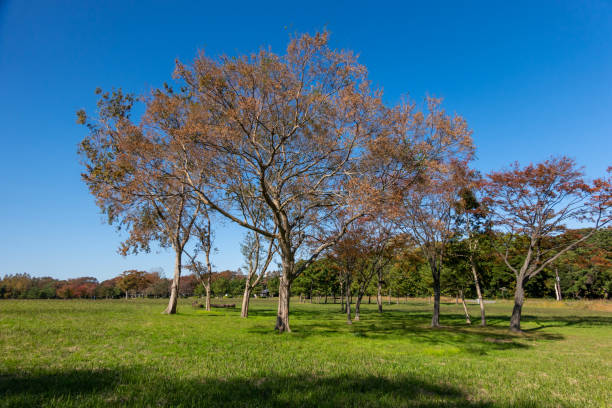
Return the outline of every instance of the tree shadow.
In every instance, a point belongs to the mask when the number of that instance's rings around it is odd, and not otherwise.
[[[201,378],[175,379],[158,375],[153,376],[143,367],[126,369],[76,370],[30,374],[0,376],[0,405],[26,407],[51,404],[55,406],[172,406],[191,407],[322,407],[353,406],[376,407],[493,407],[491,403],[470,401],[469,396],[456,387],[431,383],[424,380],[406,376],[396,377],[392,379],[382,377],[346,375],[340,376],[314,377],[308,373],[287,376],[263,375],[252,378]]]
[[[508,327],[494,324],[484,327],[477,324],[466,325],[463,314],[443,314],[444,325],[435,329],[430,327],[431,313],[423,311],[387,311],[381,314],[373,310],[362,310],[360,321],[353,321],[351,325],[347,325],[345,315],[338,313],[320,311],[300,310],[291,314],[295,318],[291,323],[292,330],[291,337],[301,339],[315,336],[328,337],[342,337],[348,334],[363,339],[381,341],[404,340],[414,343],[426,344],[432,346],[448,346],[470,354],[485,355],[492,351],[514,349],[526,349],[533,346],[527,340],[535,341],[544,340],[552,341],[565,339],[562,335],[555,333],[528,331],[519,334],[509,332]],[[248,328],[248,332],[260,335],[275,335],[271,325],[258,324]],[[490,320],[498,320],[494,316]]]

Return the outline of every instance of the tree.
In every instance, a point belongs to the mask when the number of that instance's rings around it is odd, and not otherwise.
[[[263,238],[257,232],[248,232],[241,246],[241,251],[245,260],[245,268],[247,272],[241,309],[241,317],[246,318],[248,315],[249,303],[252,291],[266,275],[269,266],[276,252],[276,248],[273,239],[268,239],[267,246],[262,242]]]
[[[190,268],[197,277],[204,288],[206,296],[205,303],[205,310],[210,312],[211,308],[210,300],[211,296],[212,273],[211,253],[213,246],[213,233],[211,225],[210,213],[205,205],[201,205],[200,216],[193,225],[193,229],[198,240],[196,245],[190,253],[185,247],[184,251],[190,259]],[[204,253],[206,265],[197,260],[198,253]]]
[[[181,158],[182,147],[171,138],[162,139],[147,129],[153,121],[174,128],[178,126],[177,119],[167,112],[158,110],[147,112],[141,124],[134,124],[129,117],[136,98],[119,90],[105,94],[99,89],[95,92],[101,95],[98,104],[98,117],[91,122],[84,111],[77,112],[78,122],[87,126],[90,132],[79,145],[79,152],[84,159],[85,171],[82,176],[103,212],[107,214],[109,223],[129,230],[129,238],[121,245],[120,252],[125,256],[128,252],[149,251],[150,241],[158,241],[162,246],[173,247],[175,254],[175,269],[171,287],[169,303],[164,313],[175,314],[176,309],[182,264],[183,251],[189,240],[192,226],[198,217],[201,204],[192,204],[189,186],[181,181],[182,174],[173,173],[172,163]]]
[[[359,259],[353,272],[355,282],[357,291],[357,296],[355,304],[355,320],[360,321],[360,307],[364,296],[374,276],[382,276],[383,272],[392,260],[394,252],[399,242],[394,234],[392,226],[381,217],[374,218],[370,216],[359,221],[357,225],[352,229],[351,233],[356,239],[350,241],[357,247],[353,249],[359,254]]]
[[[461,243],[464,247],[465,251],[457,251],[456,254],[461,254],[467,259],[472,275],[481,313],[481,326],[486,326],[486,315],[481,286],[478,274],[477,259],[481,239],[486,231],[487,225],[485,225],[486,217],[486,210],[483,205],[479,202],[477,195],[478,189],[483,184],[479,174],[469,169],[464,169],[467,171],[463,175],[462,185],[465,187],[460,191],[456,206],[456,229],[459,237],[463,239]]]
[[[585,183],[582,170],[578,168],[573,160],[566,157],[550,159],[538,164],[531,164],[521,168],[517,162],[513,163],[508,170],[490,173],[485,187],[487,195],[486,199],[491,211],[492,221],[500,232],[499,254],[508,268],[514,273],[516,281],[513,310],[510,325],[511,331],[520,331],[521,314],[524,301],[524,285],[565,253],[586,240],[610,221],[611,189],[610,177],[595,180],[591,186]],[[589,223],[592,225],[583,233],[565,234],[569,223]],[[556,237],[560,239],[548,239]]]
[[[351,53],[332,50],[327,45],[327,33],[312,36],[304,35],[291,41],[284,56],[264,50],[247,57],[211,59],[201,54],[190,67],[178,63],[175,76],[181,81],[182,92],[176,93],[170,90],[156,92],[149,106],[151,110],[174,108],[174,115],[182,118],[182,132],[173,132],[174,128],[157,123],[156,132],[181,140],[186,158],[177,162],[184,172],[187,182],[201,202],[240,225],[275,241],[278,246],[282,267],[276,328],[280,332],[289,331],[289,302],[292,283],[321,253],[331,246],[344,234],[346,226],[363,214],[363,191],[373,197],[374,192],[367,177],[366,157],[371,143],[382,132],[386,118],[379,94],[370,89],[365,70]],[[258,226],[240,216],[243,205],[263,208],[274,223],[267,228]],[[320,233],[329,226],[329,221],[337,211],[345,211],[347,216],[336,236]],[[207,173],[207,189],[201,188],[195,180],[206,169],[216,169]],[[300,256],[305,260],[296,268],[296,261]],[[305,246],[306,241],[317,244]]]
[[[430,103],[430,114],[424,122],[425,129],[428,133],[429,143],[434,146],[444,146],[437,148],[437,154],[432,156],[428,165],[427,173],[422,174],[417,183],[411,181],[409,185],[398,191],[396,201],[389,207],[390,215],[399,229],[412,238],[413,242],[420,247],[429,264],[433,280],[434,306],[431,326],[439,327],[440,295],[440,275],[448,244],[455,235],[453,224],[456,212],[456,204],[460,192],[463,188],[462,177],[473,154],[471,133],[462,117],[448,117],[443,110],[439,110],[437,101],[433,99]]]
[[[340,241],[333,246],[330,256],[338,266],[338,271],[340,274],[341,287],[343,287],[346,300],[345,308],[347,320],[347,324],[352,324],[351,311],[351,304],[352,298],[351,293],[353,278],[356,270],[361,267],[360,263],[365,262],[362,249],[358,244],[361,238],[361,236],[353,231],[348,232]]]
[[[144,290],[149,283],[147,279],[147,273],[143,271],[133,270],[129,270],[123,272],[117,284],[118,287],[125,292],[126,299],[128,299],[128,295],[130,291],[137,292]]]

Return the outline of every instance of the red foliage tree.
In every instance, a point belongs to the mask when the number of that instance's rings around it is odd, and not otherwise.
[[[524,286],[527,281],[535,276],[566,252],[583,242],[611,220],[611,177],[596,179],[591,185],[587,185],[582,171],[573,160],[566,157],[560,157],[521,167],[516,162],[507,170],[489,173],[485,187],[487,196],[485,200],[490,210],[493,222],[502,234],[503,240],[500,244],[499,253],[507,267],[514,273],[516,278],[515,302],[509,327],[513,331],[520,331],[521,314],[524,301]],[[564,234],[568,229],[569,224],[591,224],[579,234]],[[551,240],[552,236],[559,239]]]

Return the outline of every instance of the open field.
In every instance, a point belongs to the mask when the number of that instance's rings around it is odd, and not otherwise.
[[[612,406],[612,314],[604,303],[588,308],[579,303],[559,304],[543,301],[527,301],[524,311],[524,335],[512,335],[506,330],[512,305],[508,302],[487,305],[491,327],[465,326],[460,305],[449,303],[442,305],[442,329],[429,329],[430,307],[425,301],[386,305],[382,317],[375,312],[375,305],[363,305],[362,320],[348,327],[338,305],[292,303],[292,333],[279,335],[272,332],[276,303],[271,300],[253,300],[249,320],[239,319],[239,309],[207,312],[190,308],[188,300],[180,300],[178,316],[161,315],[166,300],[71,300],[0,301],[0,406],[35,406],[225,406],[230,407],[279,406],[440,407],[444,406],[497,407]],[[469,305],[474,320],[478,320],[477,305]]]

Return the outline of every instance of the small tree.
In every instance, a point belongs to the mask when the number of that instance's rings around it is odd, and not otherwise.
[[[191,251],[184,249],[184,253],[188,256],[190,263],[189,267],[193,272],[205,290],[205,310],[211,311],[211,297],[212,273],[211,253],[213,249],[213,231],[211,225],[211,216],[209,210],[204,204],[200,203],[200,210],[199,217],[193,225],[193,234],[197,239],[197,243]],[[205,258],[205,265],[197,259],[198,253],[203,253]]]
[[[611,193],[611,178],[595,180],[591,186],[585,182],[582,170],[578,168],[573,160],[566,157],[551,158],[541,163],[520,167],[518,163],[513,163],[508,170],[489,173],[486,185],[487,203],[491,210],[492,221],[500,231],[501,242],[498,247],[499,254],[508,268],[514,273],[516,280],[513,310],[510,325],[511,331],[520,331],[521,314],[524,301],[524,286],[528,280],[534,277],[565,253],[586,240],[610,221]],[[568,230],[568,223],[591,223],[590,227],[577,234],[562,234]]]
[[[428,262],[433,280],[434,307],[431,326],[438,327],[439,322],[441,287],[440,277],[447,250],[447,246],[456,233],[454,229],[453,221],[456,215],[456,203],[459,193],[462,189],[461,179],[455,176],[463,173],[463,168],[471,157],[470,145],[466,145],[467,151],[461,149],[457,157],[465,153],[466,158],[460,161],[455,157],[446,162],[441,162],[431,168],[428,174],[423,175],[419,183],[412,186],[401,194],[401,201],[392,210],[398,227],[413,239],[414,243],[419,246]],[[459,129],[458,134],[469,138],[469,134],[462,134],[467,130]]]
[[[272,239],[267,239],[268,243],[265,243],[265,238],[254,232],[248,232],[241,246],[241,250],[245,260],[246,277],[242,304],[241,309],[241,317],[245,318],[248,317],[249,304],[252,291],[261,281],[265,276],[276,252],[276,248]]]
[[[486,317],[481,285],[478,274],[477,260],[478,256],[481,238],[484,234],[487,227],[486,222],[486,210],[478,199],[479,188],[482,184],[480,175],[472,170],[466,169],[462,183],[465,187],[460,191],[456,206],[456,227],[458,238],[463,240],[461,243],[466,251],[457,251],[455,254],[464,255],[468,262],[470,267],[479,303],[481,315],[481,326],[486,326]]]
[[[149,282],[147,279],[147,273],[143,271],[133,270],[129,270],[122,273],[119,280],[117,284],[118,287],[125,292],[126,299],[128,299],[129,291],[137,292],[145,289]]]

